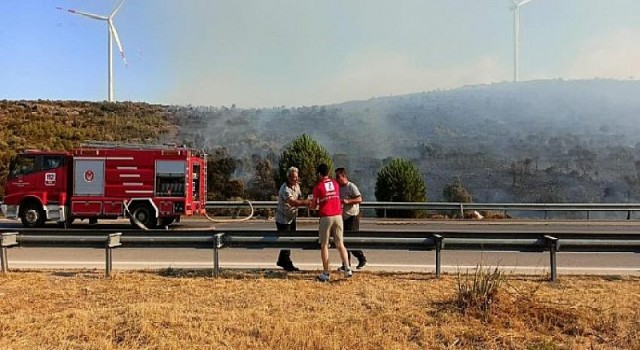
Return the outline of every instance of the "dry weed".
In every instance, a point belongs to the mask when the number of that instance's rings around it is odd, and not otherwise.
[[[640,317],[636,308],[640,303],[640,278],[631,278],[612,281],[595,277],[564,277],[558,284],[507,277],[492,306],[490,320],[462,315],[453,301],[456,297],[456,278],[448,275],[438,280],[427,274],[379,274],[360,272],[348,281],[337,277],[328,284],[314,282],[315,272],[278,274],[273,271],[227,271],[218,280],[207,276],[210,271],[174,270],[118,273],[112,278],[102,278],[102,271],[68,271],[64,273],[18,271],[0,277],[0,349],[271,349],[429,349],[468,348],[489,349],[640,348]]]
[[[504,273],[496,266],[492,271],[490,267],[485,268],[479,263],[471,276],[468,272],[463,274],[458,270],[457,277],[457,297],[456,303],[459,309],[465,314],[471,313],[480,315],[486,321],[490,314],[492,304],[497,300],[499,289],[505,279]]]

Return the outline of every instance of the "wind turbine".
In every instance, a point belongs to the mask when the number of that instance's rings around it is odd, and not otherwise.
[[[519,46],[520,24],[519,11],[520,7],[528,3],[533,0],[511,0],[515,4],[512,8],[513,12],[514,24],[514,31],[513,35],[514,45],[514,82],[518,82],[519,72],[519,66],[518,68],[519,60]]]
[[[120,41],[118,34],[113,22],[113,19],[122,6],[125,0],[121,0],[108,17],[106,16],[99,15],[78,11],[71,9],[65,9],[57,6],[57,9],[69,12],[73,14],[81,15],[93,19],[107,22],[108,38],[108,102],[114,102],[113,83],[113,40],[114,38],[125,66],[127,66],[127,63],[123,48]]]

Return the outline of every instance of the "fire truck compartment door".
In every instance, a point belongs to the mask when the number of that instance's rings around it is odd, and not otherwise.
[[[104,187],[105,177],[104,166],[105,160],[98,160],[90,159],[92,160],[75,159],[74,170],[74,195],[76,196],[91,195],[100,196],[104,194]]]

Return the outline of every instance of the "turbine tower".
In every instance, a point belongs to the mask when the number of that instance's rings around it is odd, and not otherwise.
[[[108,17],[106,16],[99,15],[78,11],[71,9],[64,9],[58,6],[57,9],[69,12],[73,14],[81,15],[92,19],[104,21],[107,23],[107,31],[108,37],[107,41],[108,47],[108,102],[114,102],[113,81],[113,40],[114,38],[120,53],[126,67],[127,63],[123,49],[118,34],[113,22],[113,19],[122,6],[125,0],[121,0]]]
[[[513,12],[514,24],[513,31],[514,49],[514,73],[513,71],[514,78],[514,82],[517,82],[519,78],[519,46],[520,24],[519,11],[520,7],[533,0],[512,0],[514,4],[512,8]]]

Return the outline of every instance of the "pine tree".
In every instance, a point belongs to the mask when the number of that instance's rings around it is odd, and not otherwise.
[[[409,161],[402,159],[393,159],[390,163],[382,168],[378,173],[375,188],[375,196],[378,201],[399,202],[422,202],[426,201],[426,186],[419,171],[414,164]],[[422,216],[421,212],[417,210],[388,210],[387,215],[391,217],[406,217],[413,218]],[[384,211],[378,210],[377,212],[378,216],[382,216]]]
[[[333,162],[329,154],[326,149],[308,135],[304,134],[293,140],[285,149],[280,156],[276,178],[276,183],[278,187],[286,181],[286,172],[289,167],[293,166],[299,169],[300,186],[303,195],[311,194],[313,188],[317,182],[316,171],[317,166],[323,163],[329,167],[331,173],[333,166]]]

